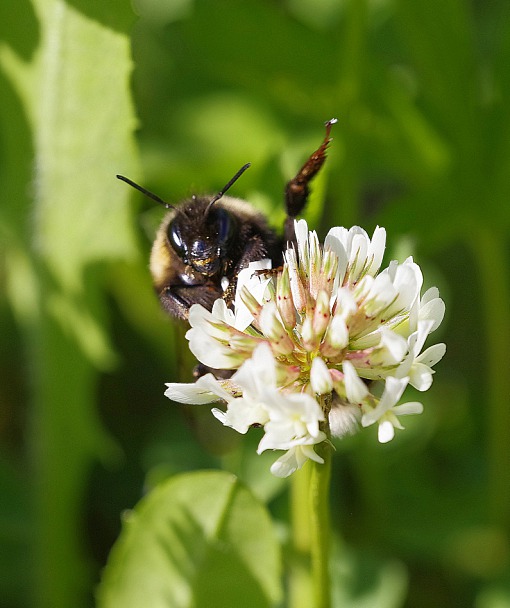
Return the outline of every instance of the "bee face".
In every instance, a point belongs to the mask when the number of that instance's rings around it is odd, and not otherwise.
[[[167,214],[159,228],[151,253],[150,267],[156,290],[164,308],[172,315],[185,320],[192,303],[199,303],[210,309],[215,300],[223,297],[230,303],[239,271],[252,261],[266,257],[277,258],[281,243],[272,230],[268,226],[264,216],[256,211],[245,201],[228,197],[224,197],[207,210],[212,198],[204,197],[192,197]]]
[[[244,201],[223,195],[250,165],[243,166],[218,194],[212,197],[200,197],[194,196],[175,207],[170,206],[157,196],[125,177],[117,176],[156,201],[172,209],[164,218],[158,230],[151,253],[150,266],[156,292],[164,309],[172,316],[187,321],[190,307],[195,303],[200,304],[210,310],[216,299],[223,298],[228,306],[233,301],[238,273],[251,262],[270,257],[275,268],[281,265],[284,243],[295,241],[293,219],[303,211],[309,192],[309,183],[324,164],[327,148],[331,140],[329,136],[334,119],[326,123],[326,136],[318,149],[314,151],[294,178],[288,182],[285,191],[285,202],[287,213],[283,237],[278,235],[268,227],[265,217]]]
[[[199,199],[194,197],[191,201],[182,205],[179,210],[170,220],[166,228],[167,243],[187,266],[191,266],[193,270],[207,277],[213,277],[226,271],[229,263],[228,253],[235,241],[237,221],[235,216],[218,203],[208,210],[209,201],[203,198]]]

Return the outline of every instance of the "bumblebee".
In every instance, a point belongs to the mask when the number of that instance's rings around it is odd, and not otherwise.
[[[319,148],[313,152],[294,178],[287,183],[285,193],[286,218],[283,237],[277,235],[268,225],[266,218],[245,201],[224,195],[251,164],[245,164],[215,196],[193,196],[174,207],[155,195],[124,176],[116,176],[170,210],[159,227],[152,249],[150,260],[150,268],[156,292],[164,309],[173,317],[186,321],[192,304],[199,303],[210,311],[215,300],[222,297],[229,306],[233,301],[238,273],[251,262],[266,258],[271,258],[273,268],[282,265],[282,252],[286,243],[295,241],[294,218],[300,214],[305,207],[309,193],[309,183],[323,166],[330,141],[330,130],[336,119],[326,122],[326,134]]]

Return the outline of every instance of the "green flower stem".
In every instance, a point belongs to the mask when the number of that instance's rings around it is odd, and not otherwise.
[[[331,445],[325,442],[314,449],[325,459],[323,465],[310,460],[303,468],[292,475],[291,484],[291,515],[293,554],[289,580],[289,607],[294,608],[331,608],[331,587],[329,566],[330,550],[329,490],[331,466]]]
[[[327,441],[316,447],[317,453],[324,458],[324,465],[311,460],[310,493],[309,499],[310,511],[311,549],[312,567],[313,595],[314,599],[313,606],[317,608],[330,608],[331,603],[330,554],[330,541],[331,535],[329,505],[329,492],[331,472],[331,457],[332,447]]]
[[[310,561],[311,534],[310,525],[309,498],[311,471],[310,463],[306,463],[304,467],[291,476],[290,495],[290,512],[292,535],[292,558],[289,573],[289,608],[309,608],[312,604],[312,584],[310,570]]]

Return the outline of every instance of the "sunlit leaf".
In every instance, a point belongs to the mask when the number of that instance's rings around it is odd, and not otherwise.
[[[10,88],[6,113],[0,113],[3,128],[2,154],[11,159],[7,167],[8,208],[2,213],[3,231],[9,236],[6,269],[7,294],[25,339],[30,379],[30,432],[25,432],[30,442],[31,472],[35,489],[32,494],[35,518],[31,550],[35,573],[27,571],[25,583],[38,606],[80,606],[79,595],[88,576],[76,530],[81,520],[85,478],[94,459],[111,457],[116,450],[102,427],[95,408],[97,367],[111,367],[115,360],[105,321],[102,268],[115,260],[136,258],[136,248],[127,193],[115,179],[116,172],[136,173],[137,160],[133,137],[135,122],[129,87],[131,64],[129,40],[124,30],[133,16],[128,4],[75,2],[71,4],[61,0],[36,0],[32,3],[6,2],[11,26],[0,49],[0,67]],[[109,27],[114,17],[117,27]]]
[[[142,501],[125,519],[123,531],[110,557],[99,592],[99,608],[138,608],[145,605],[154,608],[180,607],[207,608],[238,606],[258,608],[275,605],[280,597],[280,572],[279,551],[268,513],[232,475],[221,472],[210,471],[182,475],[164,482]]]

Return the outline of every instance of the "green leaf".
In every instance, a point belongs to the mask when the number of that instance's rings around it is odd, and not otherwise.
[[[9,94],[1,112],[0,157],[10,159],[0,173],[1,178],[7,170],[8,206],[1,212],[2,230],[8,237],[6,252],[6,292],[25,336],[30,378],[30,420],[28,436],[33,490],[34,531],[30,539],[34,573],[27,571],[24,582],[37,606],[57,608],[82,605],[83,590],[91,574],[77,530],[82,521],[84,485],[93,460],[112,458],[117,454],[96,413],[97,369],[110,367],[116,360],[105,328],[104,268],[115,261],[135,259],[137,250],[128,198],[131,194],[114,179],[117,172],[136,176],[137,156],[133,135],[135,120],[130,94],[131,55],[129,39],[120,26],[135,18],[128,4],[116,0],[118,28],[108,27],[111,19],[103,4],[112,9],[114,3],[68,2],[61,0],[37,0],[19,3],[8,0],[1,12],[9,15],[6,43],[0,45],[1,90]],[[33,195],[30,210],[27,192]]]
[[[82,268],[87,264],[113,259],[133,258],[135,250],[133,227],[127,202],[130,193],[115,181],[115,173],[136,174],[136,155],[132,133],[135,127],[135,118],[130,98],[126,95],[131,68],[129,41],[127,37],[111,30],[62,1],[52,0],[38,0],[35,5],[43,41],[29,64],[14,49],[6,46],[0,49],[0,63],[22,98],[34,132],[35,150],[35,176],[34,185],[35,211],[33,218],[37,251],[58,283],[79,294],[83,286]]]
[[[184,607],[209,608],[229,606],[259,607],[275,605],[281,597],[279,548],[268,513],[233,475],[224,472],[208,471],[181,475],[164,482],[140,503],[124,522],[124,529],[111,554],[98,595],[98,606],[102,608],[150,606],[154,608]]]

